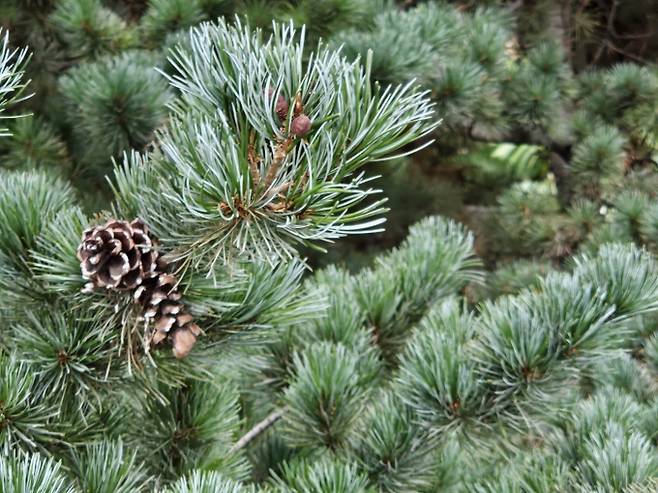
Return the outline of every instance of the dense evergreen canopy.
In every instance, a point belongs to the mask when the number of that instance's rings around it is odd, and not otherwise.
[[[6,0],[0,12],[0,493],[466,492],[517,493],[658,491],[658,112],[656,8],[651,1],[627,2],[314,0]]]

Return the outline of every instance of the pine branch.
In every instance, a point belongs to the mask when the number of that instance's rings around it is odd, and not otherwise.
[[[0,28],[0,119],[7,118],[2,115],[8,106],[30,98],[31,94],[23,96],[24,90],[30,81],[23,81],[26,66],[31,56],[26,48],[16,48],[12,50],[9,44],[9,34],[6,30],[3,37],[3,29]],[[7,128],[0,127],[0,138],[9,135]]]
[[[117,172],[116,198],[148,223],[166,248],[187,266],[210,267],[237,254],[272,262],[295,256],[297,244],[316,247],[346,235],[376,231],[382,222],[383,200],[368,201],[380,191],[371,187],[362,169],[370,161],[391,159],[399,148],[407,155],[406,146],[431,133],[437,124],[428,95],[413,83],[383,88],[370,86],[369,64],[349,63],[339,52],[321,44],[307,63],[304,28],[298,33],[291,24],[275,24],[269,37],[238,22],[232,25],[222,20],[217,24],[202,24],[190,32],[185,44],[178,46],[169,60],[177,73],[168,76],[170,83],[180,91],[169,126],[158,135],[155,152],[143,158],[143,173],[126,160],[125,169]],[[139,187],[131,181],[149,179],[149,188]]]
[[[244,448],[253,440],[283,417],[286,412],[286,406],[270,413],[268,416],[254,426],[233,445],[229,451],[229,453],[234,453]]]

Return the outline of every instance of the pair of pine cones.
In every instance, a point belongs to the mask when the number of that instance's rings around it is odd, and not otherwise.
[[[130,222],[112,219],[103,225],[90,228],[84,231],[81,243],[76,253],[81,263],[82,276],[88,281],[82,291],[89,293],[97,289],[104,289],[125,292],[132,292],[135,302],[142,307],[142,317],[153,326],[149,344],[155,346],[167,339],[171,341],[174,355],[178,358],[183,358],[188,355],[202,331],[181,301],[182,295],[178,288],[178,283],[174,275],[167,273],[168,264],[157,250],[155,243],[145,223],[138,218]]]

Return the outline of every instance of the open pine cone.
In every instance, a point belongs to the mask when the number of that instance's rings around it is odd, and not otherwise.
[[[182,295],[178,290],[176,278],[172,274],[161,273],[155,278],[149,279],[136,289],[134,295],[135,301],[144,307],[143,318],[154,321],[154,330],[151,340],[151,345],[157,345],[169,336],[172,342],[174,355],[178,358],[183,358],[188,355],[201,331],[181,301]]]
[[[111,219],[104,225],[91,228],[84,231],[82,241],[77,251],[83,277],[88,280],[82,292],[91,292],[97,288],[120,291],[133,291],[134,301],[143,307],[142,317],[154,326],[150,341],[150,345],[157,345],[167,338],[171,340],[174,355],[178,358],[183,358],[188,355],[201,331],[181,301],[181,297],[175,276],[166,273],[167,263],[159,254],[155,247],[155,243],[143,221],[136,219],[131,222]]]
[[[85,286],[84,292],[90,292],[96,288],[112,289],[125,291],[135,289],[146,279],[152,278],[158,275],[158,254],[154,247],[146,226],[139,218],[131,222],[116,220],[109,220],[106,224],[85,230],[77,255],[81,262],[82,276],[89,281]]]

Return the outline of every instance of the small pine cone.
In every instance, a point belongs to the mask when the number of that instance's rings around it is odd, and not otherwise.
[[[275,110],[281,121],[286,120],[288,115],[289,105],[285,98],[280,94],[275,105]]]
[[[186,310],[185,306],[181,301],[182,296],[178,289],[176,278],[170,274],[162,273],[155,278],[150,279],[137,288],[134,294],[135,302],[143,306],[143,315],[145,319],[154,321],[153,334],[151,340],[151,345],[157,345],[167,338],[171,338],[174,355],[178,358],[183,358],[188,355],[201,331],[197,324],[193,322],[193,317]]]
[[[292,120],[290,129],[293,134],[298,137],[302,137],[306,135],[311,129],[312,123],[309,117],[305,114],[301,114]]]
[[[288,115],[289,105],[287,101],[283,95],[279,93],[275,106],[275,111],[281,121],[285,121]],[[268,90],[268,96],[272,97],[274,93],[274,90],[271,86]]]
[[[104,225],[87,229],[83,234],[82,241],[77,251],[77,256],[81,263],[82,276],[89,281],[85,286],[83,292],[90,292],[97,288],[103,288],[123,291],[135,289],[147,279],[157,276],[159,268],[158,253],[155,249],[147,227],[141,220],[137,219],[131,222],[111,219]]]

